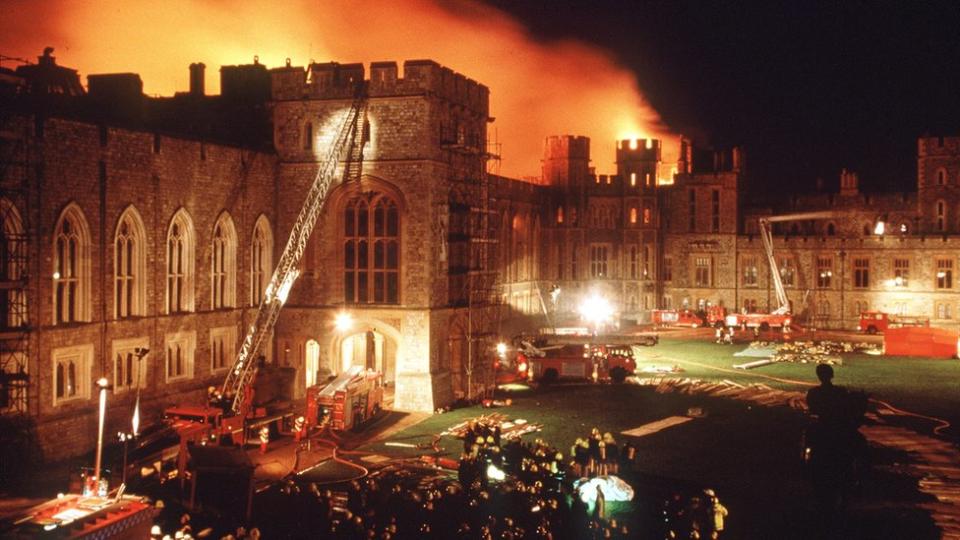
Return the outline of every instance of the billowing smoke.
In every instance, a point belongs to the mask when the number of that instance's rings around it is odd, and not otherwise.
[[[616,64],[607,52],[576,41],[535,42],[518,22],[498,10],[478,4],[432,0],[369,0],[359,3],[348,0],[233,1],[221,0],[165,0],[161,2],[102,0],[95,2],[52,1],[48,2],[6,2],[5,29],[0,38],[0,54],[34,58],[47,44],[54,47],[59,64],[81,69],[81,75],[110,72],[138,72],[143,77],[146,93],[164,95],[188,88],[188,63],[200,61],[208,65],[208,92],[218,92],[216,70],[220,65],[250,63],[256,54],[267,67],[281,66],[288,56],[296,66],[311,61],[365,62],[430,58],[484,84],[491,88],[491,113],[496,119],[489,132],[502,143],[502,173],[514,176],[538,176],[544,136],[556,134],[579,134],[591,137],[596,167],[601,172],[612,172],[614,140],[621,138],[654,136],[669,137],[669,132],[643,97],[632,74]]]

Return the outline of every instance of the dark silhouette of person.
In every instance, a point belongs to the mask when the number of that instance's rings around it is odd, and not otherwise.
[[[847,398],[847,392],[845,388],[834,385],[832,381],[834,374],[833,368],[828,364],[817,364],[816,373],[821,385],[811,388],[807,393],[806,400],[810,413],[817,416],[817,420],[820,425],[828,425],[832,427],[839,427],[845,422],[844,417],[845,402]]]
[[[820,520],[825,527],[834,528],[846,507],[850,489],[858,479],[858,470],[865,455],[865,440],[858,430],[866,407],[866,395],[848,392],[846,388],[834,385],[832,381],[834,374],[833,368],[827,364],[818,364],[816,371],[820,384],[807,392],[806,400],[810,413],[816,416],[816,420],[805,432],[804,459],[813,488]]]

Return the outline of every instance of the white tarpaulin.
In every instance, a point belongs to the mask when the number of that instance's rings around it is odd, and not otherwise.
[[[598,485],[603,492],[605,501],[631,501],[634,496],[634,492],[631,486],[616,476],[601,476],[588,479],[580,479],[574,482],[574,487],[583,502],[592,505],[596,499]]]

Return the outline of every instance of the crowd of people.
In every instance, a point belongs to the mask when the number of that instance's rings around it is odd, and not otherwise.
[[[463,434],[463,451],[458,464],[457,479],[431,468],[395,464],[387,466],[347,485],[325,489],[315,484],[288,483],[277,493],[278,503],[300,515],[298,529],[316,532],[315,536],[349,540],[370,539],[440,538],[477,539],[578,539],[635,538],[627,525],[609,517],[600,503],[590,506],[573,493],[567,476],[598,475],[615,472],[634,451],[620,451],[611,434],[601,435],[596,428],[580,450],[580,444],[575,446],[572,459],[566,460],[561,451],[540,439],[529,441],[501,436],[501,428],[498,422],[471,422]]]
[[[636,457],[636,449],[629,441],[621,450],[610,432],[601,434],[598,428],[594,427],[588,437],[577,439],[571,449],[572,460],[569,465],[571,474],[577,477],[584,477],[588,478],[618,473],[622,465],[632,463]]]
[[[673,499],[664,506],[664,525],[651,536],[650,520],[635,514],[622,521],[610,515],[605,499],[611,495],[596,487],[592,501],[576,491],[574,480],[631,473],[636,451],[632,444],[619,445],[611,434],[593,428],[588,436],[578,439],[567,455],[540,439],[525,441],[518,437],[503,437],[499,421],[470,421],[462,433],[463,449],[455,476],[426,464],[415,462],[391,463],[358,480],[325,485],[290,480],[263,496],[264,507],[285,509],[281,512],[258,515],[256,522],[268,536],[332,538],[343,540],[455,539],[508,540],[525,538],[547,540],[581,539],[670,538],[716,538],[722,528],[726,510],[709,490],[679,505]],[[231,540],[260,538],[260,529],[241,529],[224,536],[221,530],[214,537]],[[188,519],[182,520],[176,538],[195,538]],[[435,440],[433,450],[440,450]]]
[[[665,528],[664,537],[671,540],[676,539],[688,539],[693,540],[706,539],[717,540],[724,529],[728,510],[720,501],[713,489],[706,488],[701,493],[688,497],[684,497],[679,494],[675,494],[664,502],[662,513]]]

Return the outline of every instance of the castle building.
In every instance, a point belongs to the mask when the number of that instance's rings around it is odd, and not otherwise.
[[[190,90],[168,98],[146,98],[136,74],[91,75],[84,89],[75,70],[58,66],[48,49],[35,65],[0,70],[0,314],[0,408],[4,425],[21,427],[17,444],[38,446],[47,460],[77,455],[94,447],[97,417],[94,381],[105,376],[112,386],[107,434],[126,430],[137,397],[147,420],[157,418],[168,404],[205,400],[206,388],[223,384],[312,183],[361,87],[362,117],[353,146],[344,150],[301,264],[300,274],[263,353],[267,361],[296,371],[292,398],[301,399],[308,387],[354,364],[382,370],[398,410],[425,411],[480,394],[491,386],[494,344],[517,330],[572,318],[583,295],[596,292],[613,300],[621,318],[645,321],[650,309],[722,305],[730,309],[769,309],[773,295],[756,219],[811,210],[831,210],[836,218],[788,223],[776,231],[775,252],[795,313],[821,327],[851,327],[864,309],[927,315],[939,325],[952,325],[959,307],[953,282],[959,215],[960,138],[922,138],[918,150],[918,190],[903,194],[861,194],[855,173],[843,173],[840,192],[796,195],[774,209],[749,204],[744,188],[745,162],[741,150],[711,151],[682,138],[677,162],[664,162],[660,140],[620,140],[614,174],[596,174],[590,165],[590,140],[580,136],[547,137],[541,179],[535,184],[490,173],[497,157],[488,151],[489,89],[431,61],[380,62],[369,65],[327,63],[269,69],[258,63],[220,68],[221,96],[205,95],[203,63],[190,65]],[[880,215],[892,226],[884,236],[872,235],[872,225]],[[557,287],[556,301],[544,292]]]

